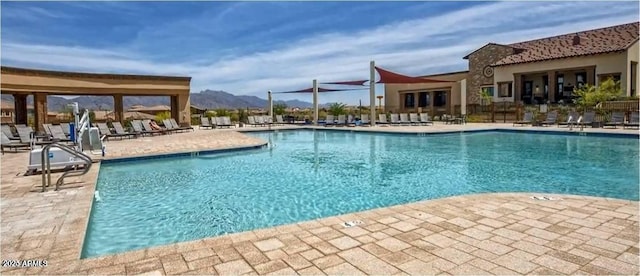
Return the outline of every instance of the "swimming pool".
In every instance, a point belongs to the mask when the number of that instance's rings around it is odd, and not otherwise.
[[[531,192],[577,194],[638,200],[639,156],[638,139],[520,133],[486,132],[421,136],[413,135],[392,135],[338,131],[299,130],[249,134],[271,141],[274,147],[233,153],[145,160],[102,164],[96,186],[102,200],[94,202],[83,250],[84,258],[272,226],[386,206],[463,194],[493,192]]]

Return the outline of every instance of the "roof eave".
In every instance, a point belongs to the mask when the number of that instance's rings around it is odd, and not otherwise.
[[[628,49],[618,49],[620,50],[615,50],[596,53],[584,54],[580,55],[568,56],[552,58],[543,59],[539,60],[527,61],[516,62],[501,64],[494,64],[496,63],[489,65],[492,67],[496,67],[512,65],[530,63],[540,62],[554,60],[572,58],[590,56],[596,55],[607,54],[622,52],[626,51]]]

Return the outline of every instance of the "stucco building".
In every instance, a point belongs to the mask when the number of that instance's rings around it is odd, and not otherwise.
[[[552,103],[570,102],[574,98],[573,89],[587,84],[596,85],[609,78],[619,81],[626,96],[637,96],[640,76],[638,71],[639,47],[638,40],[639,22],[626,24],[510,44],[489,43],[464,57],[468,62],[468,71],[422,76],[431,79],[452,81],[447,83],[409,84],[405,85],[391,84],[385,85],[385,110],[396,112],[428,112],[433,115],[460,113],[460,106],[465,104],[472,113],[473,106],[481,104],[480,91],[484,90],[492,96],[494,102],[519,102],[525,104]],[[461,95],[466,95],[464,100]]]

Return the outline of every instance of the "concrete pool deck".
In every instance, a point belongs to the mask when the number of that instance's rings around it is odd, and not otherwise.
[[[2,267],[3,274],[247,274],[487,274],[639,274],[638,201],[563,195],[552,195],[563,200],[549,201],[531,199],[532,194],[479,194],[424,201],[270,228],[151,248],[91,259],[79,259],[99,167],[96,163],[88,175],[68,179],[69,183],[59,191],[38,192],[41,176],[21,176],[26,170],[28,152],[6,153],[1,159],[1,191],[0,253],[3,260],[47,260],[47,267]],[[122,157],[258,145],[265,142],[231,130],[198,130],[186,133],[107,142],[107,157]],[[351,130],[412,131],[439,131],[512,128],[498,124],[439,125],[425,127],[407,127],[342,128]],[[585,129],[585,132],[626,133],[637,134],[639,130],[605,129]],[[340,223],[359,219],[363,224],[345,229]],[[541,128],[515,127],[519,129],[567,130],[555,127]]]

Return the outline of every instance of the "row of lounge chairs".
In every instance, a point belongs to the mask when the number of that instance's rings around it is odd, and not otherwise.
[[[201,117],[201,123],[199,127],[200,128],[211,128],[209,129],[217,128],[221,128],[225,127],[228,128],[235,127],[235,124],[232,123],[230,117],[226,116],[221,116],[223,117],[210,117],[212,118],[205,117]]]
[[[113,122],[112,124],[116,133],[112,133],[105,123],[98,123],[98,127],[102,135],[105,135],[107,139],[110,137],[125,138],[123,137],[136,138],[139,136],[162,134],[168,134],[178,132],[193,131],[193,127],[187,126],[183,127],[178,124],[174,118],[163,120],[163,127],[161,127],[149,120],[131,120],[131,126],[134,131],[126,132],[119,122]]]
[[[595,111],[584,112],[582,116],[577,112],[570,112],[567,121],[558,121],[558,115],[557,111],[552,111],[547,113],[545,121],[536,122],[532,112],[525,112],[523,120],[514,122],[513,126],[520,125],[520,126],[527,125],[549,126],[557,124],[558,127],[563,126],[569,127],[570,126],[593,126],[595,115]],[[632,127],[639,127],[639,112],[632,112],[628,122],[624,122],[624,113],[620,112],[613,112],[609,121],[602,124],[603,128],[608,127],[612,127],[617,128],[617,126],[622,126],[623,128]]]
[[[38,145],[42,146],[56,142],[62,138],[62,140],[69,139],[65,136],[59,136],[57,132],[58,129],[56,127],[56,137],[52,137],[47,135],[43,136],[36,136],[34,131],[31,126],[23,125],[15,125],[15,133],[9,125],[2,125],[2,135],[0,143],[0,151],[4,154],[5,149],[12,149],[16,151],[21,148],[30,149],[33,145]]]

